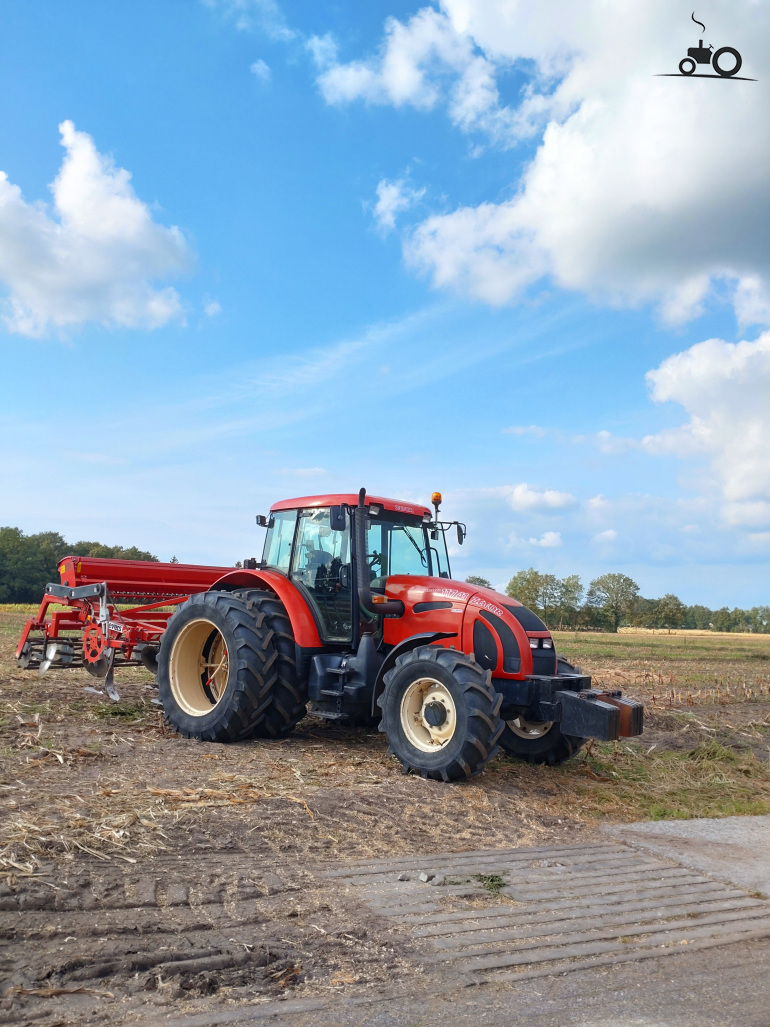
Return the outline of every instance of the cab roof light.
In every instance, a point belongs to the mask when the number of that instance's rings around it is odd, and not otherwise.
[[[381,506],[377,504],[369,504],[368,509],[369,514],[376,516],[380,514],[381,510]]]

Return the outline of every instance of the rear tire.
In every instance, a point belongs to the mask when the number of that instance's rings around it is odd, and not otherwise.
[[[563,734],[558,723],[532,721],[520,716],[505,722],[505,727],[500,739],[500,745],[508,754],[533,764],[558,765],[573,757],[586,741],[582,738]],[[557,659],[557,672],[560,676],[580,673],[579,669],[560,656]]]
[[[162,638],[158,661],[158,679],[159,695],[168,720],[183,735],[213,742],[235,742],[251,736],[264,721],[272,703],[280,662],[273,632],[263,617],[258,624],[245,599],[227,592],[213,591],[192,596],[170,619]]]
[[[272,700],[263,717],[253,731],[253,737],[270,738],[282,738],[291,733],[307,713],[307,697],[297,682],[295,644],[291,623],[283,605],[273,592],[253,589],[232,593],[246,602],[247,609],[253,618],[258,631],[271,633],[270,643],[275,653],[275,671],[270,688]]]
[[[385,689],[377,701],[383,715],[379,730],[388,735],[389,751],[401,761],[403,772],[415,771],[425,778],[447,781],[467,779],[481,772],[497,751],[499,739],[504,727],[499,715],[502,698],[492,687],[490,672],[484,670],[465,653],[430,645],[419,647],[400,656],[395,665],[384,677]]]

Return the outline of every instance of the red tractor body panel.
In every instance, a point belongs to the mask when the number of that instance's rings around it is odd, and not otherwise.
[[[479,659],[475,651],[480,632],[475,623],[481,621],[489,651],[486,666],[495,678],[521,679],[544,669],[534,667],[532,640],[548,640],[555,658],[550,632],[546,630],[527,631],[511,612],[511,607],[522,608],[520,603],[493,590],[448,579],[396,575],[388,579],[385,594],[387,598],[400,600],[405,606],[403,617],[385,618],[383,625],[383,641],[388,645],[396,645],[415,635],[428,631],[454,632],[457,637],[444,639],[437,644],[455,648]],[[548,660],[548,653],[543,651],[543,656]]]
[[[285,510],[304,509],[345,505],[355,508],[358,502],[358,494],[327,494],[295,498],[279,501],[270,507],[271,512]],[[382,497],[366,495],[365,506],[380,506],[384,509],[399,513],[422,517],[426,515],[431,516],[431,512],[429,508],[417,503],[413,503]]]
[[[223,589],[230,590],[243,588],[266,589],[274,592],[282,602],[291,621],[295,642],[303,648],[321,647],[323,643],[319,636],[317,626],[307,602],[293,583],[282,574],[268,570],[231,569],[228,573],[217,579],[210,587],[214,589]]]

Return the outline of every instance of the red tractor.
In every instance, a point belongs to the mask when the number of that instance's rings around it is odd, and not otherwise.
[[[236,569],[67,558],[61,563],[62,585],[49,585],[38,615],[28,622],[16,653],[21,666],[84,666],[111,682],[114,665],[140,661],[157,674],[160,697],[167,718],[183,735],[216,742],[288,735],[305,716],[379,726],[405,770],[443,781],[466,779],[484,769],[499,747],[530,762],[559,763],[575,754],[587,737],[610,740],[642,733],[643,705],[613,692],[594,692],[590,679],[557,654],[551,633],[537,615],[506,595],[451,579],[446,537],[451,530],[462,544],[466,526],[439,520],[440,493],[433,493],[434,514],[428,507],[372,496],[360,494],[314,496],[279,502],[258,523],[267,528],[263,558]],[[130,609],[117,606],[130,598],[145,601]],[[51,603],[67,607],[47,617]]]

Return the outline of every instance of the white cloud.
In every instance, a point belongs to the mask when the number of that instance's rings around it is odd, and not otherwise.
[[[678,323],[698,315],[714,286],[732,291],[737,313],[747,322],[767,324],[770,313],[770,252],[766,244],[766,226],[770,212],[770,180],[765,172],[770,154],[770,120],[761,116],[770,101],[770,77],[754,82],[709,83],[655,75],[676,70],[680,58],[696,39],[687,15],[665,0],[633,0],[615,11],[599,0],[573,5],[551,0],[534,5],[518,0],[441,0],[440,11],[426,6],[407,21],[386,19],[381,47],[375,54],[343,64],[330,55],[318,81],[328,103],[368,102],[428,110],[443,106],[453,124],[465,132],[483,132],[497,144],[512,145],[534,132],[541,140],[536,155],[520,177],[510,183],[511,198],[462,208],[425,218],[404,246],[409,264],[428,273],[437,286],[464,292],[493,304],[503,304],[543,277],[611,304],[657,303],[665,320]],[[770,43],[770,8],[750,0],[715,0],[709,11],[706,38],[719,46],[724,32],[744,55],[744,74],[752,76]],[[529,83],[510,107],[501,103],[497,80],[512,69],[530,74]]]
[[[386,234],[394,229],[396,214],[407,210],[420,200],[425,195],[425,189],[414,189],[409,186],[404,178],[394,180],[381,179],[376,188],[377,198],[374,210],[375,219],[380,230]]]
[[[617,531],[613,529],[608,529],[594,535],[592,541],[599,543],[608,543],[614,541],[617,536]]]
[[[231,20],[239,31],[252,31],[260,28],[273,40],[288,42],[296,38],[296,33],[287,26],[285,19],[276,0],[202,0],[204,6],[220,11],[227,18]]]
[[[59,126],[66,155],[52,187],[54,213],[52,217],[41,203],[26,203],[19,188],[8,181],[7,175],[0,171],[0,280],[9,293],[2,306],[2,318],[8,330],[30,336],[76,327],[90,321],[113,326],[155,328],[182,315],[180,299],[173,287],[155,288],[152,282],[183,272],[191,265],[192,255],[178,227],[166,228],[153,220],[149,207],[135,195],[127,170],[116,167],[111,158],[98,153],[90,136],[77,130],[69,120]]]
[[[271,71],[270,66],[262,59],[260,58],[251,64],[250,69],[251,73],[261,82],[266,83],[270,81],[271,75]]]
[[[530,545],[546,548],[556,548],[562,546],[562,541],[561,534],[556,531],[547,531],[542,534],[540,538],[529,538]]]
[[[707,340],[667,359],[647,376],[653,399],[659,402],[677,402],[685,408],[690,419],[684,426],[644,439],[645,448],[652,452],[670,452],[681,457],[698,453],[707,455],[722,492],[722,517],[732,526],[763,527],[770,525],[770,334],[769,330],[753,341],[742,341],[734,344],[718,339]]]
[[[577,502],[576,498],[569,493],[553,490],[544,490],[529,486],[527,483],[521,483],[514,486],[507,486],[501,490],[510,506],[516,511],[521,512],[552,510],[562,510],[574,506]]]
[[[305,43],[305,48],[310,54],[318,69],[325,70],[334,65],[337,61],[338,48],[336,41],[331,33],[328,33],[322,37],[316,36],[310,37]]]
[[[211,317],[218,315],[221,311],[221,305],[217,299],[209,299],[204,304],[204,312],[206,316]]]
[[[543,437],[548,433],[548,429],[535,425],[527,426],[514,426],[503,429],[503,434],[511,434],[515,436],[531,436],[539,438]]]

